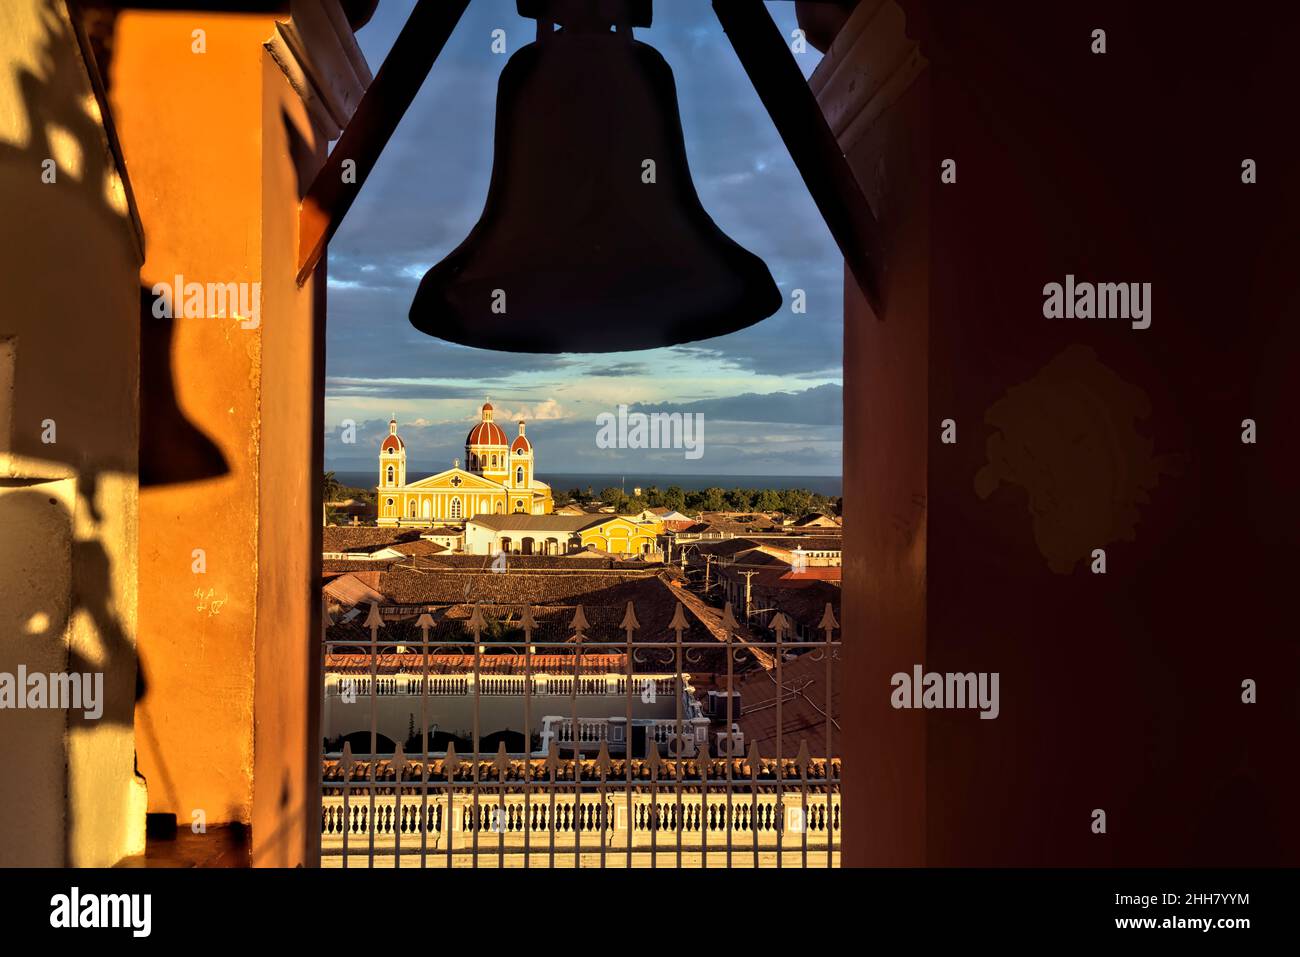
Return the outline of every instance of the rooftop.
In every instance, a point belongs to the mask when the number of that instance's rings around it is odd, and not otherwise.
[[[806,739],[811,750],[824,752],[826,739],[827,663],[823,656],[807,653],[781,663],[782,754],[789,758],[797,753],[801,741]],[[735,678],[735,688],[740,692],[742,715],[736,722],[745,736],[746,748],[755,743],[762,754],[777,754],[777,681],[774,669],[748,672]],[[832,661],[831,711],[833,715],[840,715],[838,683],[834,681],[840,666]],[[842,740],[839,722],[832,718],[832,748],[838,749]]]
[[[339,526],[329,525],[322,529],[323,534],[322,551],[327,552],[342,552],[352,550],[373,550],[384,546],[418,539],[421,532],[418,528],[381,527],[365,526]]]
[[[464,675],[473,673],[477,657],[480,675],[517,675],[534,674],[574,675],[576,666],[578,675],[626,674],[626,654],[588,654],[576,655],[532,654],[530,671],[528,656],[521,654],[465,654],[432,654],[428,656],[428,673],[432,675]],[[382,675],[423,675],[425,670],[424,656],[417,653],[377,655],[376,672]],[[371,656],[367,654],[326,654],[325,669],[331,673],[365,675],[370,673]]]
[[[602,518],[589,515],[535,515],[519,513],[494,515],[479,515],[467,520],[467,525],[474,525],[499,531],[507,530],[572,533],[599,522]]]

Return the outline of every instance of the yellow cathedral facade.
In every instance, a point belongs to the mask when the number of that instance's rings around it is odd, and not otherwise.
[[[534,449],[525,434],[525,421],[518,421],[518,434],[512,441],[493,420],[494,408],[488,401],[481,408],[481,418],[465,439],[465,468],[458,459],[451,469],[408,484],[406,478],[406,449],[393,418],[379,452],[378,526],[416,526],[463,525],[467,519],[480,515],[528,514],[541,515],[553,512],[552,489],[534,477]]]

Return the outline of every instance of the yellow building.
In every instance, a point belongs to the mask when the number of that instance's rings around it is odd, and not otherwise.
[[[658,537],[665,531],[662,521],[641,522],[625,516],[611,515],[555,515],[487,514],[471,518],[465,525],[464,547],[467,554],[493,555],[499,552],[528,555],[565,555],[591,548],[617,555],[656,555],[659,551]]]
[[[466,469],[457,462],[451,469],[408,484],[406,480],[406,446],[397,432],[396,418],[389,421],[390,430],[379,450],[378,521],[379,526],[405,525],[420,526],[460,524],[477,515],[549,515],[553,509],[551,488],[534,477],[534,452],[521,419],[518,423],[519,434],[511,441],[493,419],[494,410],[490,402],[483,405],[480,420],[466,438]]]
[[[614,554],[651,554],[659,551],[658,538],[664,531],[664,523],[657,521],[641,522],[632,517],[612,515],[597,518],[578,532],[583,548],[592,547]]]

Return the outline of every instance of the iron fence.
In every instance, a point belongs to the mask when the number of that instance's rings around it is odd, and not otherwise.
[[[769,635],[756,635],[736,622],[728,605],[709,640],[688,640],[685,608],[677,603],[669,640],[641,640],[635,607],[628,601],[617,638],[593,634],[582,605],[574,608],[568,641],[535,641],[534,608],[518,606],[518,645],[483,644],[484,610],[477,604],[457,635],[424,606],[415,623],[421,638],[413,645],[409,623],[399,639],[383,633],[392,623],[373,605],[366,621],[368,644],[351,635],[330,639],[326,613],[322,662],[321,855],[326,867],[696,867],[833,867],[839,864],[841,762],[835,753],[837,720],[833,690],[840,643],[833,635],[839,626],[829,605],[816,625],[823,640],[789,640],[797,625],[783,612],[772,617]],[[517,699],[522,732],[483,727],[484,709]],[[462,704],[469,724],[462,734],[433,731],[453,700]],[[406,738],[392,731],[401,709],[418,701],[420,734]],[[741,716],[762,717],[765,756],[756,738],[742,744]],[[772,689],[770,700],[738,699],[742,685]],[[331,735],[365,714],[370,729]],[[793,703],[799,720],[787,730],[785,709]],[[557,714],[556,703],[568,699],[568,714]],[[621,713],[603,713],[617,700]]]

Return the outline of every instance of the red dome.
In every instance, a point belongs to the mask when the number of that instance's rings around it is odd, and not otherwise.
[[[511,446],[511,452],[521,451],[526,452],[531,451],[531,446],[527,438],[521,434],[515,438]]]
[[[490,412],[494,410],[494,408],[489,402],[485,402],[485,403],[482,407],[482,412]]]
[[[484,421],[475,426],[467,436],[466,445],[474,445],[505,446],[508,441],[506,436],[502,429],[493,422]]]
[[[391,434],[386,437],[381,446],[381,452],[386,452],[392,449],[400,450],[404,448],[404,444],[400,438],[395,434]]]

